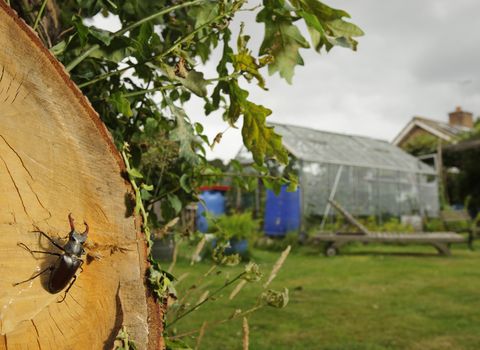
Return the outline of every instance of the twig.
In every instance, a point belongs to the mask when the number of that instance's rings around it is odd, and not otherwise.
[[[182,334],[170,337],[168,338],[170,339],[174,339],[183,337],[197,332],[201,331],[202,328],[206,329],[217,325],[225,322],[231,319],[233,319],[246,314],[249,313],[253,312],[256,310],[261,308],[263,306],[257,306],[255,307],[237,315],[222,320],[209,325],[192,331]]]
[[[180,301],[178,303],[180,306],[183,302],[194,289],[202,282],[204,278],[210,274],[216,267],[218,265],[213,265],[196,283],[192,286],[190,288]],[[166,320],[167,322],[173,314],[174,314],[176,310],[173,311],[173,312],[169,314]]]
[[[203,324],[198,338],[197,341],[195,348],[195,350],[198,350],[199,348],[200,343],[204,333],[206,321],[205,320]]]
[[[206,302],[212,297],[231,284],[237,280],[247,272],[242,272],[244,273],[239,274],[236,278],[229,282],[224,285],[211,294],[211,297],[199,303],[193,307],[191,308],[176,319],[169,324],[164,327],[164,329],[165,329],[169,327],[179,320],[198,308]],[[215,266],[217,265],[212,265]]]

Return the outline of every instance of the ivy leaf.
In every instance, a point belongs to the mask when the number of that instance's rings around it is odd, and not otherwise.
[[[242,135],[244,144],[252,153],[254,160],[259,166],[263,166],[264,156],[276,159],[282,165],[288,165],[288,152],[283,146],[281,141],[282,137],[274,132],[274,128],[266,125],[266,117],[272,113],[270,110],[260,105],[255,104],[246,100],[248,96],[248,92],[239,87],[237,81],[232,79],[229,84],[230,88],[230,97],[243,110],[244,118],[244,123],[242,129]]]
[[[191,124],[185,121],[185,112],[181,109],[175,106],[169,97],[165,96],[164,99],[171,111],[175,116],[177,123],[177,125],[175,129],[171,131],[170,136],[170,141],[179,141],[179,157],[183,158],[193,167],[197,167],[200,163],[200,159],[193,149],[192,143],[196,141],[196,138],[194,134],[194,130]]]
[[[274,57],[275,61],[269,65],[269,74],[272,75],[278,71],[281,77],[291,84],[294,73],[294,67],[297,65],[304,65],[303,60],[298,52],[299,48],[309,48],[309,44],[304,38],[297,27],[292,24],[292,19],[287,11],[280,11],[274,7],[279,3],[283,3],[283,1],[268,0],[264,0],[263,3],[265,7],[257,16],[256,21],[265,23],[265,36],[260,49],[260,55],[270,55]]]
[[[130,106],[130,102],[124,97],[123,96],[122,92],[118,92],[111,94],[107,99],[107,101],[111,103],[118,112],[122,114],[126,117],[130,117],[133,115]]]
[[[77,30],[80,42],[81,48],[83,48],[87,42],[89,40],[87,39],[89,32],[89,28],[83,24],[83,22],[82,17],[78,16],[79,15],[75,15],[72,17],[72,21]]]

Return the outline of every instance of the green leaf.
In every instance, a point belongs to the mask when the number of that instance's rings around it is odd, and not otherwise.
[[[50,50],[55,56],[62,55],[65,51],[67,49],[68,45],[74,37],[76,34],[73,35],[68,37],[69,38],[62,41],[56,45],[51,48],[50,49]]]
[[[140,178],[144,178],[143,177],[137,170],[132,168],[132,169],[127,170],[130,175],[134,177]]]
[[[270,179],[262,177],[262,181],[266,188],[273,191],[273,187],[272,182]]]
[[[154,187],[152,186],[154,185],[147,185],[144,183],[142,183],[141,188],[142,188],[148,191],[152,191]]]
[[[249,191],[254,191],[256,188],[258,184],[258,179],[255,177],[250,177],[248,180],[248,185]]]
[[[220,13],[221,7],[221,3],[210,2],[206,2],[198,6],[192,6],[189,11],[188,14],[191,18],[195,19],[195,29],[211,21],[217,17]],[[199,35],[199,37],[203,37],[203,35]],[[211,31],[211,29],[208,30]]]
[[[241,188],[247,191],[249,190],[247,182],[242,178],[240,177],[233,177],[234,182]]]
[[[111,94],[107,99],[107,101],[111,103],[118,112],[122,114],[126,117],[130,117],[133,115],[130,106],[130,102],[125,98],[123,96],[122,92],[118,92]]]
[[[254,164],[250,166],[252,167],[252,168],[258,172],[263,173],[268,173],[269,171],[267,167],[265,166],[260,166],[256,164]]]
[[[274,180],[273,182],[272,180],[272,190],[275,194],[277,196],[280,194],[281,190],[281,184],[278,180]]]
[[[92,27],[89,27],[90,34],[101,41],[106,45],[110,45],[112,38],[112,33],[108,31],[91,26]]]
[[[144,129],[147,136],[150,136],[154,134],[158,129],[158,122],[155,118],[149,117],[148,117],[145,122]]]
[[[183,174],[180,179],[180,184],[182,188],[183,188],[185,192],[190,193],[191,193],[192,189],[190,183],[191,179],[189,175],[185,174]]]
[[[288,152],[283,146],[281,141],[282,137],[274,132],[274,128],[266,125],[266,117],[271,114],[271,110],[247,101],[248,92],[240,88],[236,80],[230,80],[230,94],[231,98],[236,104],[242,108],[244,115],[244,123],[242,129],[242,133],[244,145],[251,151],[255,161],[259,166],[263,166],[264,156],[276,159],[281,165],[288,165]]]
[[[173,209],[175,210],[176,214],[178,214],[182,208],[182,204],[179,198],[174,194],[168,194],[167,196]]]
[[[202,72],[198,72],[194,70],[190,70],[186,78],[175,77],[175,80],[179,81],[184,87],[188,89],[193,93],[201,97],[206,97],[208,93],[206,86],[210,83],[204,79],[204,75]]]
[[[319,52],[324,45],[327,52],[334,46],[340,46],[356,50],[358,42],[351,38],[365,35],[363,31],[354,24],[344,21],[342,17],[350,18],[349,14],[341,10],[334,9],[316,0],[293,0],[292,3],[302,9],[296,9],[296,14],[304,18],[307,24],[315,50]]]
[[[293,182],[291,182],[287,188],[287,192],[296,192],[298,188],[298,187],[297,183]]]
[[[281,77],[291,84],[294,73],[294,67],[297,65],[304,65],[303,60],[298,52],[300,48],[309,48],[309,44],[304,38],[297,27],[292,24],[292,19],[288,12],[284,15],[275,10],[276,0],[264,0],[265,7],[257,16],[257,22],[265,22],[265,36],[260,49],[260,55],[264,54],[273,56],[275,61],[269,65],[269,74],[272,75],[278,71]]]
[[[161,204],[161,213],[162,217],[165,222],[170,222],[173,218],[175,214],[173,209],[169,202],[165,201],[162,201]]]
[[[118,38],[113,38],[109,46],[102,46],[96,50],[92,51],[89,55],[89,57],[99,58],[99,60],[105,60],[110,61],[115,63],[119,63],[127,57],[131,56],[135,51],[132,40],[127,37],[123,36]]]
[[[234,159],[232,159],[231,162],[232,166],[233,164],[235,168],[241,173],[243,172],[243,167],[240,162]]]
[[[81,48],[83,48],[87,42],[89,40],[87,39],[89,32],[89,28],[83,24],[83,22],[82,17],[78,16],[79,15],[75,15],[72,17],[72,21],[77,30],[79,37]]]
[[[179,156],[187,161],[192,167],[197,167],[200,163],[200,159],[193,149],[192,143],[196,141],[193,128],[190,123],[187,123],[184,118],[186,117],[184,111],[174,105],[170,98],[165,96],[164,100],[166,101],[172,113],[175,115],[176,119],[177,125],[175,129],[171,131],[170,136],[170,141],[179,141]]]
[[[165,340],[165,345],[173,350],[182,349],[191,349],[188,345],[179,339],[174,339],[164,338]]]

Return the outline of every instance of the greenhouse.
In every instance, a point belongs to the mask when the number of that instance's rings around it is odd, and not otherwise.
[[[301,186],[300,203],[301,221],[321,222],[325,218],[333,219],[334,212],[328,204],[327,199],[331,196],[353,215],[362,217],[373,216],[378,217],[379,223],[392,217],[437,217],[439,209],[439,195],[436,170],[409,154],[385,141],[364,137],[327,132],[301,127],[271,123],[277,133],[283,136],[283,143],[290,153],[291,164],[287,168],[277,169],[277,176],[289,171],[298,175]],[[253,160],[249,152],[243,147],[236,159],[245,164],[252,164]]]

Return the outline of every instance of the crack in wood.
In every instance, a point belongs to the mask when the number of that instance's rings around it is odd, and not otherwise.
[[[21,157],[20,156],[14,149],[7,141],[3,135],[0,135],[0,136],[4,141],[6,145],[10,148],[12,152],[14,152],[17,157],[21,163],[23,168],[24,168],[29,175],[31,179],[35,181],[35,180],[28,169],[26,167]]]
[[[48,312],[52,320],[60,332],[64,337],[66,339],[68,339],[59,326],[52,315],[51,316],[50,307],[48,307]]]
[[[3,162],[8,173],[15,188],[18,194],[18,196],[20,200],[25,213],[28,216],[26,217],[30,217],[26,209],[25,204],[22,197],[18,187],[9,169],[7,164],[3,158],[3,157],[0,156],[0,158]]]
[[[15,75],[12,80],[11,80],[6,92],[8,95],[9,90],[12,85],[12,84],[16,77],[16,73]]]
[[[20,88],[22,87],[23,83],[24,82],[21,82],[17,89],[17,91],[13,100],[11,103],[12,104],[14,103],[17,97],[20,92]]]

